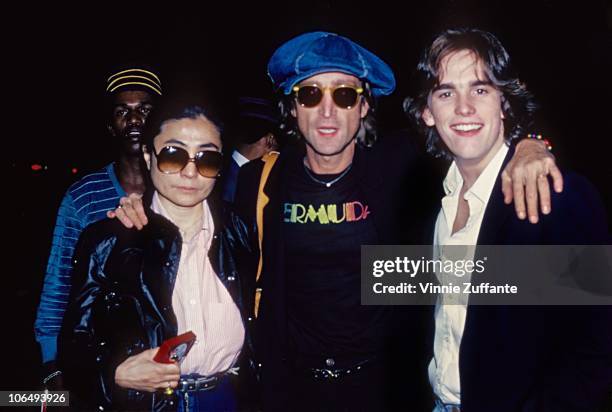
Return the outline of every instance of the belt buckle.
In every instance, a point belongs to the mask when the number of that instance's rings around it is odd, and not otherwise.
[[[339,369],[322,368],[322,369],[315,368],[311,368],[311,371],[315,379],[338,379],[343,377],[360,371],[371,359],[367,359],[367,360],[360,362],[357,364],[347,368]],[[328,366],[334,366],[332,364]]]
[[[193,378],[181,379],[179,382],[179,386],[177,389],[187,392],[191,392],[201,390],[208,390],[214,388],[215,377],[204,377],[195,379]]]
[[[178,390],[185,391],[192,391],[195,389],[196,381],[192,378],[188,378],[186,379],[184,378],[179,380],[179,383],[176,389]]]
[[[312,374],[312,376],[316,379],[321,379],[326,380],[331,379],[335,379],[340,377],[340,370],[334,370],[326,368],[321,369],[317,368],[311,368],[310,370]]]
[[[330,378],[334,379],[339,377],[340,376],[339,372],[340,372],[339,370],[323,369],[326,375],[326,378]]]

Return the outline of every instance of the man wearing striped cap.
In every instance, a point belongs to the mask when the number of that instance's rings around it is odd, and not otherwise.
[[[121,186],[127,193],[144,193],[144,181],[140,170],[141,164],[141,141],[144,123],[153,106],[155,98],[162,95],[161,83],[159,77],[152,71],[145,68],[127,68],[116,72],[107,79],[107,98],[111,112],[108,127],[111,136],[116,137],[114,142],[118,147],[119,158],[114,168]]]
[[[108,115],[108,129],[118,156],[115,161],[96,172],[85,176],[70,187],[63,198],[57,216],[50,255],[47,266],[42,293],[35,323],[35,336],[41,347],[43,366],[43,384],[50,389],[57,389],[62,387],[61,371],[56,368],[57,336],[61,326],[69,295],[71,283],[72,255],[81,231],[88,225],[106,217],[106,212],[115,208],[121,197],[133,193],[144,193],[145,183],[141,169],[141,142],[144,124],[157,99],[162,95],[161,79],[155,72],[141,65],[133,65],[116,70],[106,79],[106,92]]]

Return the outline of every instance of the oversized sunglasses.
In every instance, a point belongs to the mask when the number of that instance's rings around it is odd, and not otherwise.
[[[317,106],[323,100],[323,93],[328,89],[331,93],[332,99],[337,106],[344,109],[350,109],[356,105],[360,95],[364,92],[363,88],[347,85],[341,85],[334,87],[321,87],[317,85],[306,85],[302,86],[294,86],[293,89],[298,103],[303,107],[311,108]]]
[[[157,153],[153,152],[157,159],[157,167],[159,171],[165,174],[170,174],[177,173],[183,170],[189,162],[194,162],[197,170],[202,177],[214,178],[219,176],[222,168],[223,158],[222,154],[218,151],[210,150],[199,151],[191,158],[188,152],[182,148],[174,146],[166,146]]]

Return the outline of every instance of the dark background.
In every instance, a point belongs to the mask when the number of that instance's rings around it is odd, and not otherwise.
[[[394,69],[399,84],[395,93],[381,102],[379,122],[383,130],[408,127],[400,104],[409,91],[410,76],[423,47],[439,29],[470,25],[494,32],[508,50],[523,79],[542,105],[534,130],[551,137],[559,164],[587,175],[599,190],[610,215],[612,210],[610,140],[612,56],[612,8],[604,1],[567,2],[553,1],[446,0],[411,2],[374,0],[370,2],[315,0],[307,2],[294,1],[241,3],[229,1],[197,6],[168,2],[160,6],[148,1],[139,7],[109,2],[89,7],[45,6],[5,14],[4,43],[4,66],[9,72],[3,81],[11,111],[4,111],[4,146],[10,180],[5,202],[8,206],[6,239],[9,245],[3,289],[7,291],[4,343],[18,348],[19,356],[11,356],[0,389],[37,389],[39,354],[32,330],[57,210],[65,189],[78,178],[110,162],[114,155],[108,144],[103,97],[106,75],[115,64],[131,60],[146,60],[161,68],[165,90],[187,84],[194,91],[207,90],[227,112],[238,95],[270,95],[270,85],[266,75],[266,63],[272,52],[286,40],[305,31],[326,30],[343,34],[378,54]],[[32,164],[42,165],[42,171],[32,171]]]

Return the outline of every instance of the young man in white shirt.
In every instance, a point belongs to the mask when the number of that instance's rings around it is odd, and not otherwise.
[[[434,254],[440,258],[442,249],[452,245],[607,244],[605,213],[596,193],[586,180],[571,173],[564,173],[564,194],[552,193],[551,200],[553,213],[543,216],[538,225],[533,226],[517,218],[502,198],[500,190],[503,168],[513,154],[510,142],[523,134],[536,107],[532,96],[511,70],[509,56],[497,38],[490,33],[474,29],[446,30],[435,39],[417,67],[424,83],[420,95],[405,105],[406,110],[426,133],[429,152],[453,160],[444,182],[445,196],[442,200],[434,231]],[[609,308],[547,308],[468,305],[468,296],[452,303],[450,295],[439,295],[435,310],[435,332],[432,358],[427,371],[435,398],[435,411],[594,410],[612,386],[612,336],[603,325],[611,320]],[[476,248],[471,247],[466,258],[473,259]],[[538,186],[547,182],[544,175],[538,177]]]

